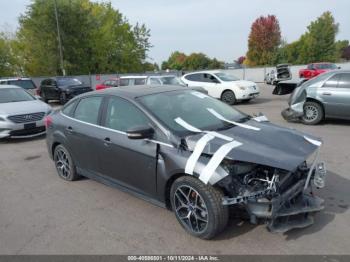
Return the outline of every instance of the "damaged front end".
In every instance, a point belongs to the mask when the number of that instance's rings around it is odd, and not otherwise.
[[[289,106],[289,107],[281,112],[282,117],[287,121],[298,121],[304,114],[304,103],[306,102],[307,94],[306,89],[301,86],[294,90],[294,91],[291,95],[288,102]]]
[[[311,165],[311,167],[308,167],[306,161],[302,164],[293,172],[271,167],[248,163],[231,160],[224,160],[220,166],[230,174],[216,184],[225,191],[226,196],[223,200],[223,205],[239,205],[244,207],[249,214],[251,223],[256,224],[260,221],[265,222],[269,230],[273,232],[285,232],[294,228],[302,228],[313,224],[313,214],[318,211],[324,208],[322,199],[314,195],[312,189],[312,183],[319,188],[323,187],[326,171],[323,163],[317,163],[318,152],[316,158]]]

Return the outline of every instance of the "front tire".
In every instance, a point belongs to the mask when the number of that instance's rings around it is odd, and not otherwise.
[[[236,103],[236,98],[234,92],[230,90],[226,90],[228,91],[224,91],[221,97],[221,100],[226,103],[230,105],[232,105]]]
[[[45,92],[41,92],[41,96],[43,101],[46,103],[48,103],[49,100],[48,100],[46,95]]]
[[[322,107],[319,103],[315,102],[305,102],[304,107],[304,114],[302,117],[302,122],[307,125],[315,125],[319,123],[323,120],[324,116],[324,111]]]
[[[196,237],[204,239],[210,239],[217,235],[226,227],[229,216],[228,207],[223,205],[222,204],[223,192],[209,185],[206,185],[196,178],[187,176],[176,179],[172,186],[170,194],[172,208],[178,221],[185,230],[190,234]]]
[[[80,177],[79,176],[76,171],[76,167],[70,154],[68,150],[62,145],[59,145],[55,148],[54,153],[54,160],[57,172],[58,172],[59,177],[67,181],[72,181],[76,180]]]
[[[67,97],[65,93],[63,91],[60,95],[60,104],[63,105],[67,103]]]

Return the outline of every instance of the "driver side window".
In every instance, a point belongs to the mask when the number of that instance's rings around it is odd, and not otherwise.
[[[217,83],[219,82],[216,77],[210,74],[205,74],[207,73],[203,74],[203,82],[212,83]]]
[[[119,98],[114,97],[109,100],[107,108],[105,123],[105,127],[107,127],[119,131],[126,132],[128,129],[139,126],[149,126],[150,122],[144,113],[131,103],[126,100]]]

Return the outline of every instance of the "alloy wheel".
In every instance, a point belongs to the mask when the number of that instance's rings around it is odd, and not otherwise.
[[[64,150],[60,149],[58,149],[55,156],[55,160],[56,168],[60,176],[64,178],[68,178],[70,176],[71,172],[70,166],[70,162],[66,152]]]
[[[178,217],[183,225],[189,230],[197,234],[203,232],[206,228],[208,224],[208,211],[204,201],[200,194],[196,190],[190,186],[182,185],[177,188],[174,195],[175,212]]]
[[[315,106],[311,105],[307,105],[306,107],[305,105],[304,112],[304,120],[308,122],[311,122],[318,118],[318,114],[319,114],[318,110]]]

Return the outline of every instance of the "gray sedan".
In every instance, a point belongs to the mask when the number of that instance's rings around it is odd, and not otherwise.
[[[295,89],[289,100],[289,107],[282,112],[282,115],[286,120],[291,121],[301,119],[304,124],[312,125],[317,124],[326,118],[350,119],[350,70],[337,70],[322,74],[304,83]]]
[[[30,94],[20,87],[8,85],[0,86],[0,138],[13,137],[32,137],[41,135],[45,133],[44,117],[52,111],[51,107]]]

